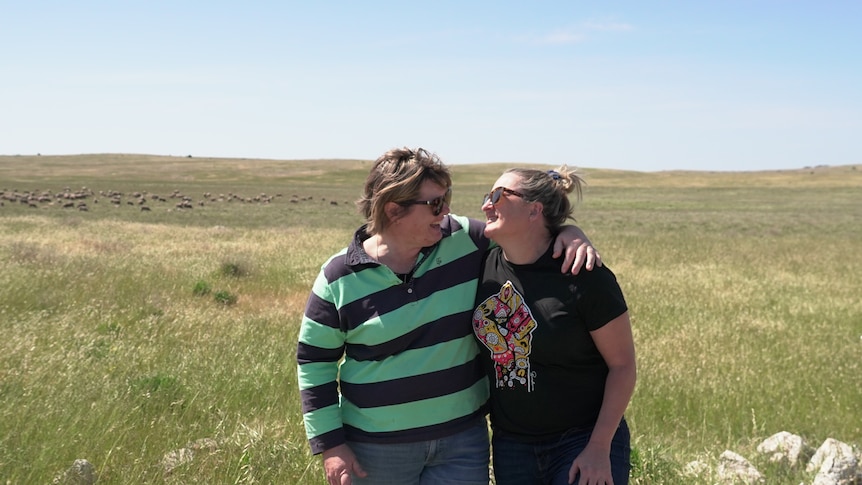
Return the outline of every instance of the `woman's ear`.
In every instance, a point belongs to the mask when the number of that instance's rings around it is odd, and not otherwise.
[[[402,213],[402,207],[398,204],[394,202],[387,202],[384,206],[384,212],[391,223],[395,223],[399,220]]]
[[[529,216],[530,220],[534,220],[543,213],[543,207],[542,203],[538,202],[533,202],[530,209]]]

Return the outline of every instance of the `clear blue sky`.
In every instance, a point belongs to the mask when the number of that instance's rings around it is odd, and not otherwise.
[[[641,170],[759,170],[862,163],[862,1],[575,1],[270,1],[0,1],[0,154],[132,153],[285,159],[316,158],[373,159],[394,146],[422,146],[437,153],[448,163],[514,162]]]

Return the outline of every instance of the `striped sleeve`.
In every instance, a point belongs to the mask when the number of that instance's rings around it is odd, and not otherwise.
[[[345,334],[339,327],[336,307],[329,294],[328,283],[322,269],[315,281],[302,319],[297,348],[297,375],[304,422],[307,436],[313,453],[319,453],[345,442],[339,402],[337,379],[339,362],[344,352]]]

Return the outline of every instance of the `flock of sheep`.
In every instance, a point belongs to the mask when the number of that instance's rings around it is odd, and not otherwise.
[[[0,189],[0,206],[10,203],[25,204],[32,208],[55,207],[87,211],[97,204],[119,207],[123,205],[139,207],[141,211],[150,211],[152,206],[173,204],[173,208],[181,210],[190,209],[210,203],[228,202],[268,204],[278,197],[282,197],[282,194],[268,195],[264,193],[251,197],[245,197],[234,193],[220,194],[205,193],[197,200],[183,194],[178,190],[174,190],[171,194],[164,196],[143,191],[126,194],[113,190],[100,190],[96,192],[86,187],[76,190],[66,188],[56,193],[50,190],[32,191],[24,191]],[[289,200],[292,203],[308,200],[312,197],[301,198],[294,194]],[[337,201],[329,201],[333,205],[337,205]]]

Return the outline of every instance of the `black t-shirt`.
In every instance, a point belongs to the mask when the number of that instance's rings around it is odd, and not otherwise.
[[[479,342],[491,390],[491,419],[495,432],[502,432],[527,441],[536,441],[555,437],[571,429],[590,429],[595,424],[602,402],[608,368],[589,334],[628,310],[622,292],[613,273],[605,266],[588,271],[583,269],[576,275],[560,273],[561,260],[552,258],[552,245],[545,254],[532,265],[514,265],[505,260],[501,248],[495,247],[487,255],[473,318],[474,332]]]

